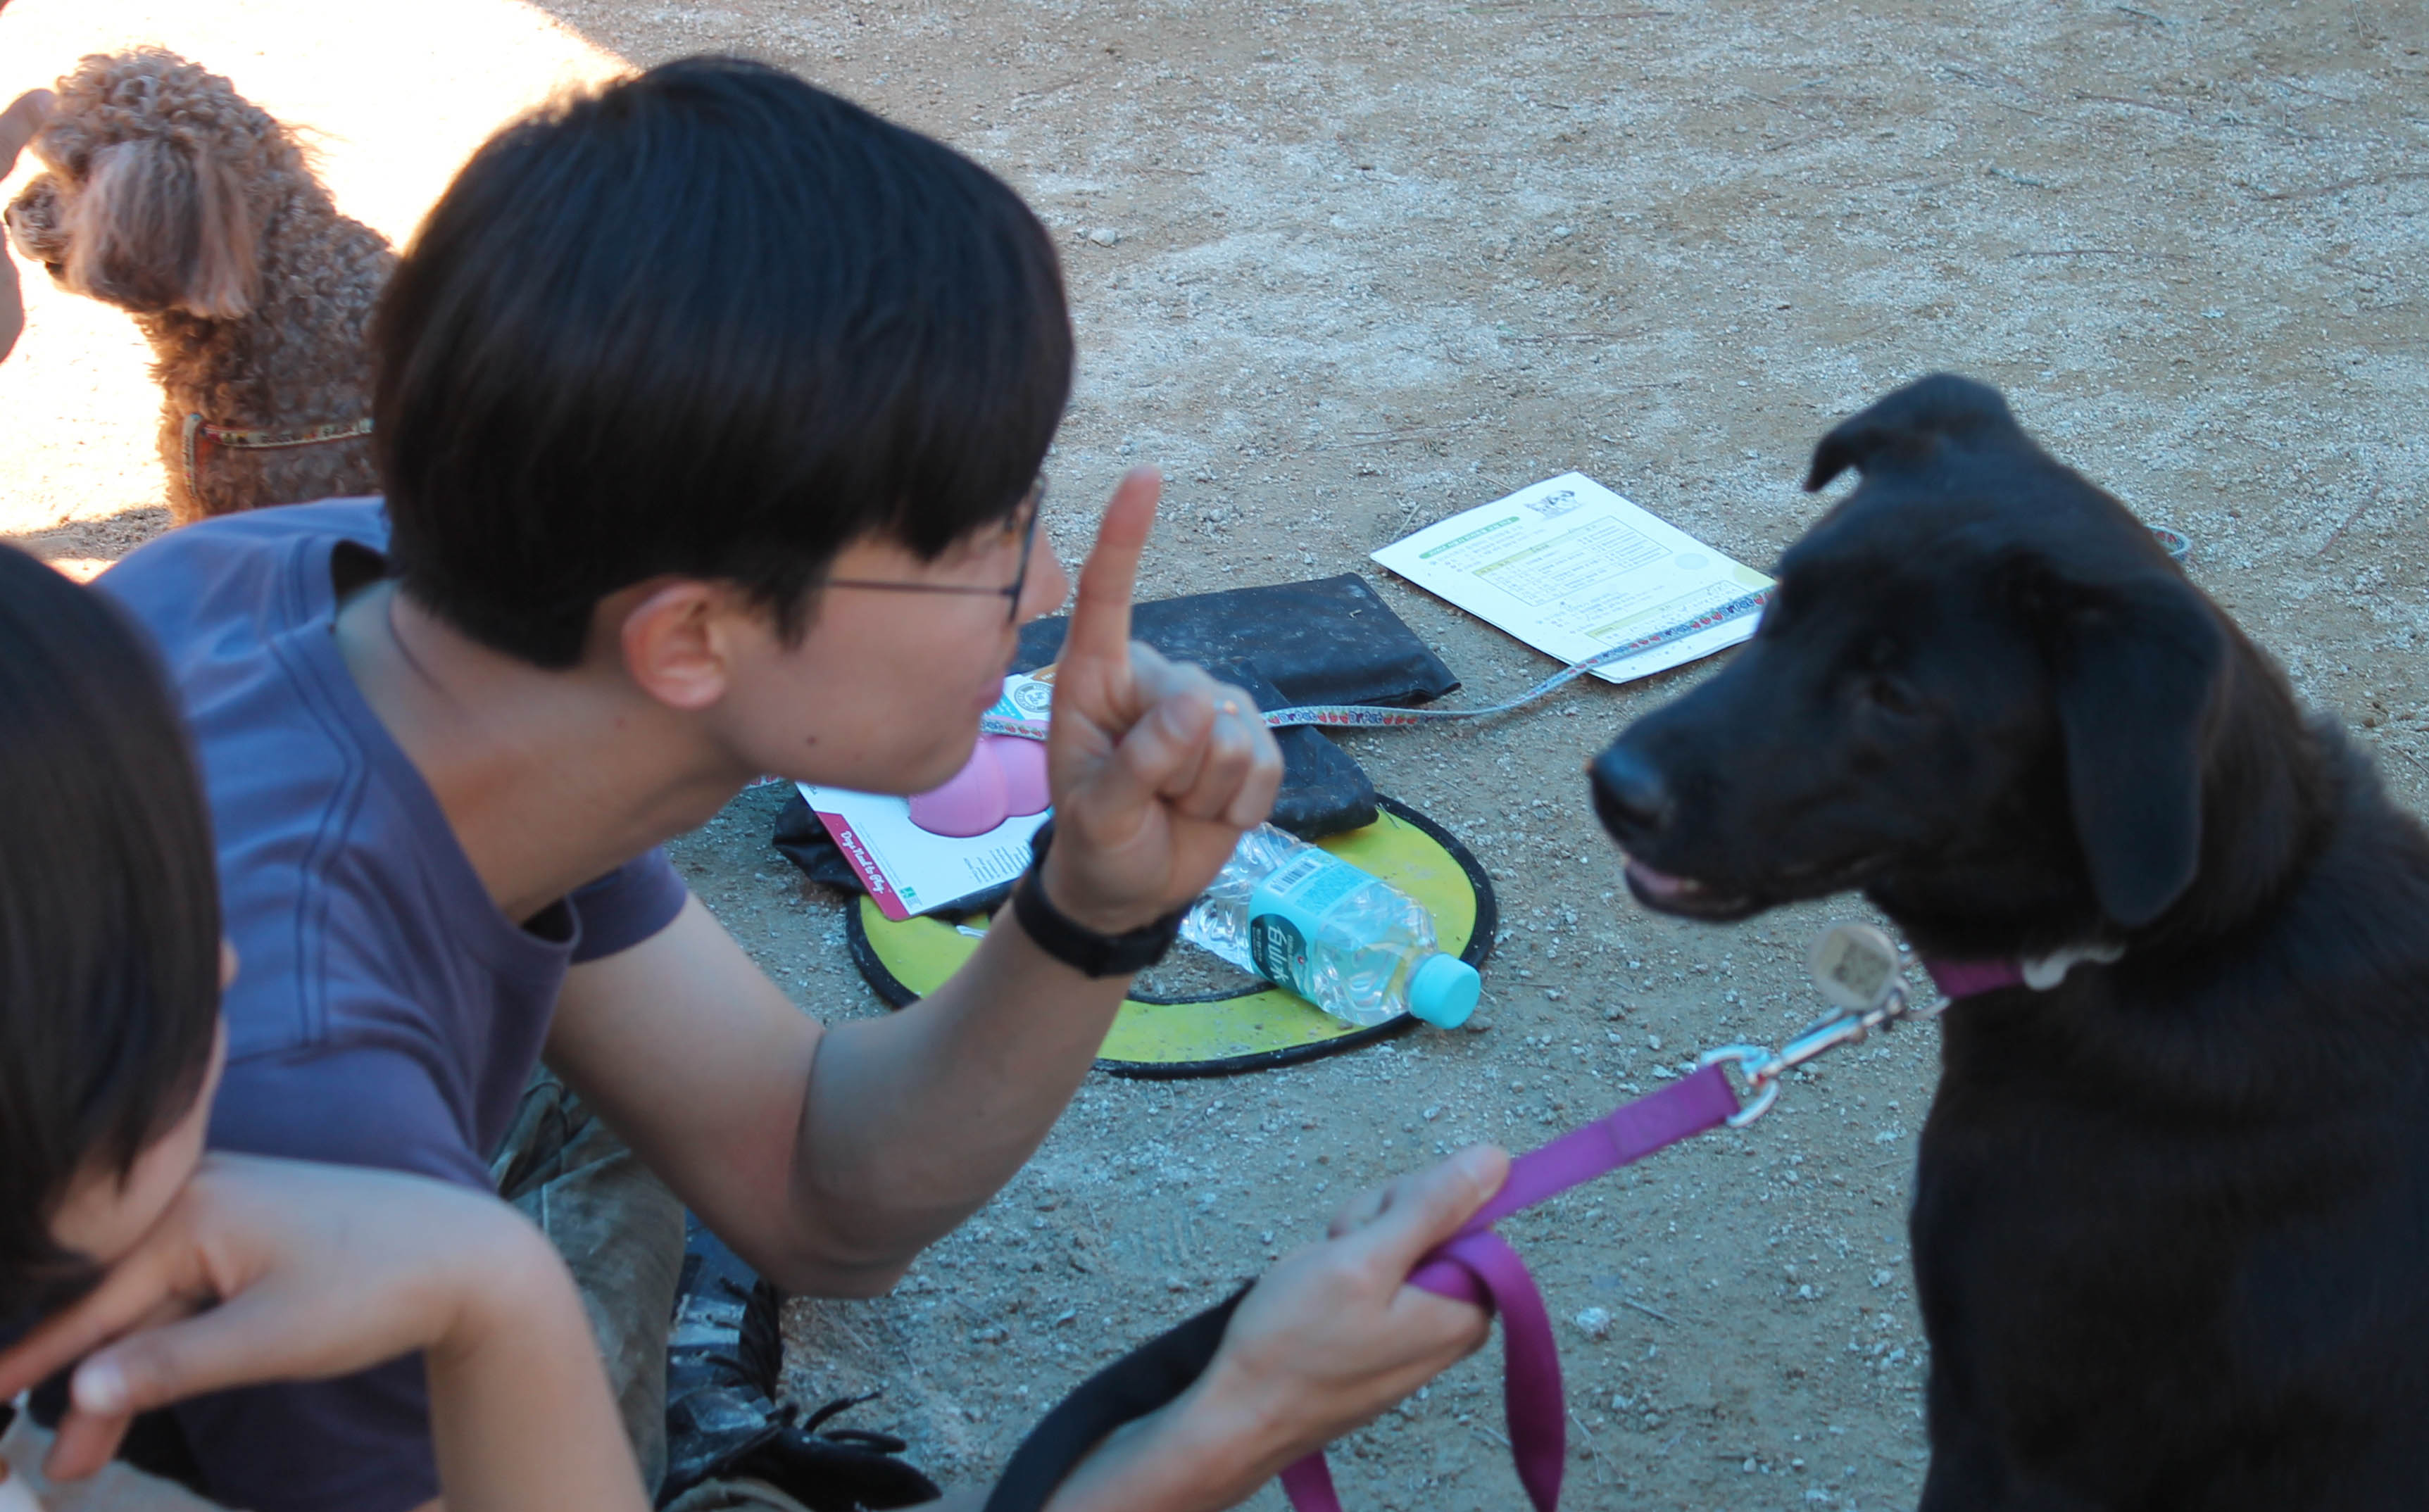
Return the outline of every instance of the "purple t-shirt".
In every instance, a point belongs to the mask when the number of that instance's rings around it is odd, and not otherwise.
[[[144,546],[98,581],[152,631],[194,733],[215,825],[225,929],[240,954],[240,974],[223,1002],[230,1049],[209,1131],[213,1148],[407,1170],[487,1190],[489,1161],[535,1067],[568,965],[613,954],[656,934],[681,910],[686,891],[662,852],[651,851],[518,926],[495,908],[426,784],[356,689],[333,635],[334,567],[376,574],[388,532],[380,501],[372,498],[281,507],[196,523]],[[438,1495],[421,1362],[413,1356],[342,1381],[229,1391],[178,1409],[213,1498],[258,1512],[399,1512]]]

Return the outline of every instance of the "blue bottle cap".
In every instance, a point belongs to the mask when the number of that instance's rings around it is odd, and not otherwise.
[[[1453,956],[1438,953],[1422,962],[1412,976],[1408,989],[1410,1011],[1418,1018],[1440,1028],[1457,1027],[1466,1021],[1476,1007],[1480,994],[1480,977],[1474,967]]]

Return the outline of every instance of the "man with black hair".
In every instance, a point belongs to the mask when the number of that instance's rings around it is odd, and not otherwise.
[[[493,137],[461,172],[405,254],[375,325],[376,441],[388,494],[207,521],[139,551],[103,581],[155,631],[195,728],[217,825],[228,928],[248,966],[227,1001],[229,1060],[210,1135],[221,1148],[389,1166],[483,1187],[510,1127],[554,1126],[550,1179],[614,1189],[624,1222],[575,1257],[619,1273],[603,1334],[645,1458],[683,1204],[783,1288],[839,1297],[876,1294],[1018,1170],[1085,1076],[1128,980],[1273,798],[1281,761],[1247,697],[1128,641],[1128,599],[1159,490],[1151,472],[1122,481],[1082,575],[1048,745],[1058,835],[964,971],[923,1002],[884,1019],[823,1027],[801,1013],[686,893],[657,846],[704,821],[758,774],[906,794],[938,785],[965,763],[1026,620],[1060,606],[1069,583],[1040,533],[1043,461],[1070,391],[1072,337],[1051,242],[1012,191],[968,159],[767,67],[693,58],[559,103]],[[1289,1459],[1377,1412],[1481,1342],[1481,1315],[1399,1283],[1499,1183],[1499,1157],[1478,1150],[1391,1189],[1258,1286],[1197,1389],[1112,1438],[1057,1495],[1058,1508],[1227,1506]],[[180,1410],[209,1492],[257,1511],[414,1508],[436,1496],[421,1370],[412,1358],[340,1381],[232,1392]]]

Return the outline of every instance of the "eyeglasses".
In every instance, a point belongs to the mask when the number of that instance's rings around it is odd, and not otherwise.
[[[823,586],[920,593],[998,597],[1007,600],[1007,623],[1016,620],[1047,491],[1047,480],[1041,475],[1007,518],[993,550],[1000,551],[1016,535],[1019,541],[1018,567],[1012,583],[1002,587],[849,578],[824,579]]]

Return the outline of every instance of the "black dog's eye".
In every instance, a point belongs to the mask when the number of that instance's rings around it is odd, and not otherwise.
[[[1883,711],[1895,715],[1908,715],[1918,712],[1919,701],[1911,688],[1897,679],[1876,675],[1866,680],[1863,691],[1867,700]]]

